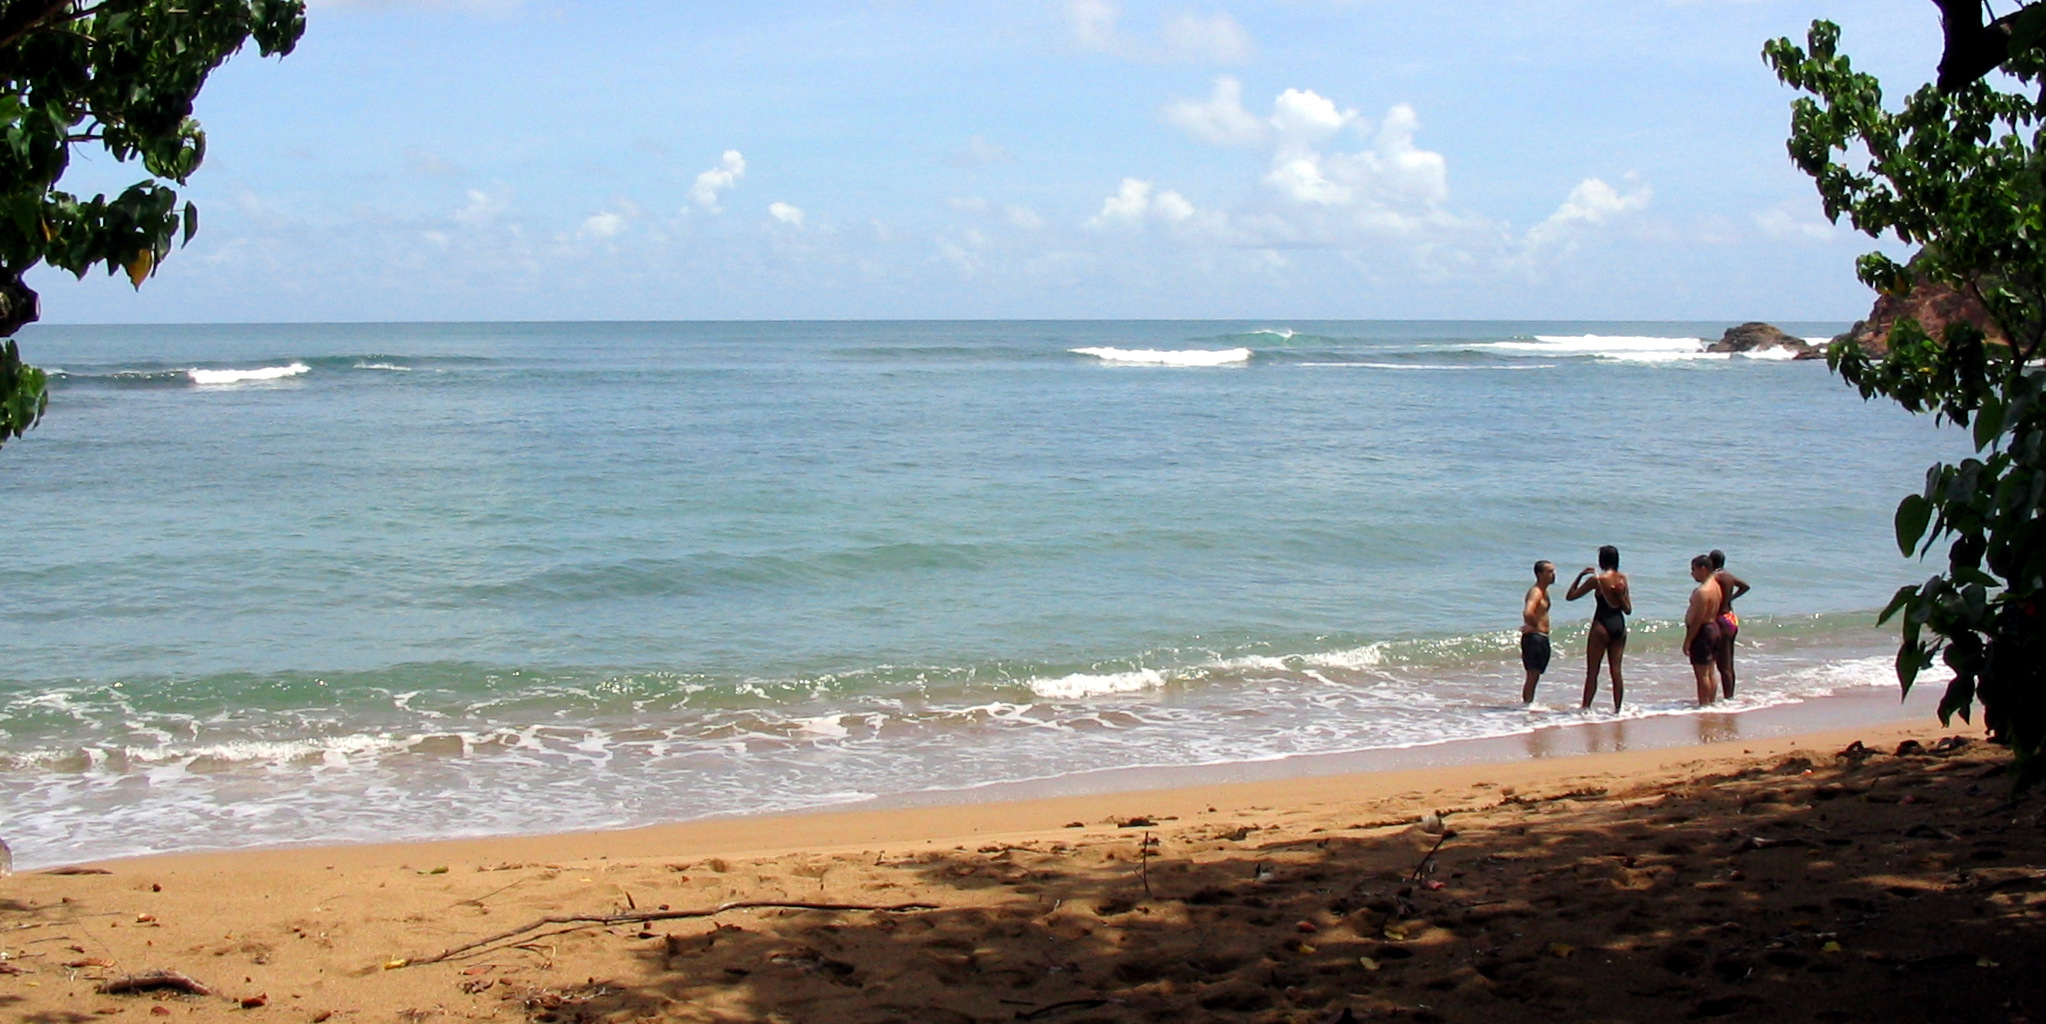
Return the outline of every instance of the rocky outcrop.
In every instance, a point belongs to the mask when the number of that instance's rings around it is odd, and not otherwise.
[[[1744,354],[1767,358],[1812,359],[1822,357],[1824,351],[1800,338],[1790,335],[1767,323],[1749,322],[1727,330],[1719,341],[1709,344],[1706,348],[1707,352]]]
[[[1917,321],[1930,337],[1940,339],[1948,325],[1959,322],[1973,324],[1991,344],[2009,345],[2009,338],[1982,304],[1969,292],[1940,282],[1920,281],[1904,294],[1879,294],[1867,319],[1858,322],[1845,334],[1833,340],[1852,340],[1878,358],[1887,353],[1890,330],[1898,320],[1908,317]]]

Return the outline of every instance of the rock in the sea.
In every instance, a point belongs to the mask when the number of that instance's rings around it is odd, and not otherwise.
[[[1898,320],[1907,317],[1916,320],[1932,339],[1942,338],[1946,327],[1959,321],[1973,324],[1991,344],[2009,345],[2008,337],[1983,305],[1969,292],[1935,281],[1918,281],[1906,294],[1879,294],[1867,319],[1858,322],[1840,338],[1856,342],[1872,355],[1879,357],[1887,353],[1890,330]]]
[[[1784,353],[1794,359],[1809,359],[1822,357],[1823,350],[1811,345],[1802,339],[1788,334],[1770,324],[1759,322],[1750,322],[1726,330],[1722,339],[1707,346],[1707,351],[1718,353],[1737,353],[1782,358]]]

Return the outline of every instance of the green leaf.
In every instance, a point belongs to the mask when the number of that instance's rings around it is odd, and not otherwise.
[[[188,201],[185,205],[183,213],[182,224],[183,235],[181,243],[181,247],[188,244],[197,232],[199,223],[199,214],[195,204]]]
[[[1933,504],[1922,495],[1907,495],[1899,504],[1894,517],[1895,537],[1900,550],[1907,558],[1913,554],[1925,532],[1933,512]]]
[[[1882,611],[1877,621],[1879,625],[1888,622],[1897,612],[1901,610],[1917,597],[1919,590],[1918,585],[1905,585],[1898,589],[1891,600]]]

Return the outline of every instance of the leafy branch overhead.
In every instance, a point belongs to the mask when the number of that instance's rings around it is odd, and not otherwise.
[[[253,39],[262,56],[289,54],[305,30],[304,0],[0,0],[0,251],[0,338],[39,318],[38,296],[23,283],[23,275],[42,262],[82,276],[97,266],[126,276],[138,289],[180,241],[188,242],[198,227],[198,210],[175,191],[203,163],[206,136],[192,115],[194,101],[210,73]],[[22,365],[11,341],[0,361],[0,442],[19,436],[38,420],[47,403],[41,372]],[[138,160],[147,176],[115,196],[79,197],[57,189],[77,147],[103,150],[122,163]]]
[[[1882,394],[1908,409],[1970,427],[1975,456],[1929,468],[1923,490],[1901,500],[1894,519],[1898,544],[1906,555],[1924,556],[1946,541],[1946,567],[1924,583],[1901,588],[1881,617],[1902,617],[1897,672],[1905,691],[1937,660],[1953,672],[1939,714],[1968,719],[1978,700],[1991,738],[2014,745],[2023,766],[2021,784],[2046,776],[2046,626],[2040,607],[2046,580],[2046,373],[2039,364],[2046,333],[2046,92],[2046,3],[2026,5],[1986,24],[1981,0],[1937,0],[1945,17],[1946,51],[1938,78],[1891,109],[1876,78],[1857,71],[1839,50],[1840,28],[1825,21],[1813,23],[1804,46],[1782,38],[1765,45],[1764,56],[1782,81],[1806,94],[1794,101],[1788,150],[1794,163],[1815,180],[1826,215],[1875,238],[1889,238],[1918,247],[1906,265],[1876,251],[1858,259],[1858,277],[1888,300],[1922,291],[1954,294],[1985,317],[1930,324],[1899,317],[1878,352],[1844,338],[1828,351],[1829,364],[1867,399]]]

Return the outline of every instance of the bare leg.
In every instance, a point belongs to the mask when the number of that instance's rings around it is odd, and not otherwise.
[[[1714,677],[1714,665],[1709,662],[1693,665],[1698,701],[1701,706],[1708,705],[1715,701],[1717,690]]]
[[[1523,704],[1531,703],[1534,697],[1540,674],[1531,670],[1526,673],[1526,677],[1522,693]]]
[[[1725,698],[1731,699],[1735,693],[1735,673],[1733,663],[1733,643],[1730,639],[1721,642],[1715,653],[1715,662]]]
[[[1609,641],[1607,632],[1602,625],[1595,623],[1590,627],[1588,638],[1588,655],[1587,672],[1583,694],[1582,707],[1587,709],[1591,707],[1597,692],[1600,663],[1604,658]]]
[[[1621,708],[1623,696],[1622,662],[1627,639],[1623,636],[1611,641],[1607,650],[1607,659],[1609,663],[1612,682],[1614,709],[1617,713]]]

